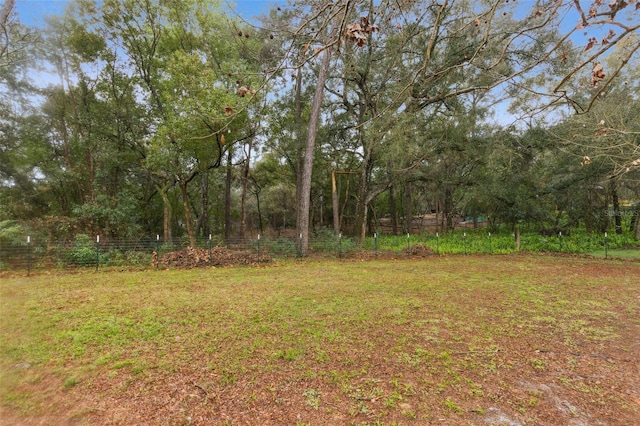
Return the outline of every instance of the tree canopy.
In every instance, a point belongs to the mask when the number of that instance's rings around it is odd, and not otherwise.
[[[436,214],[439,232],[446,232],[465,219],[483,217],[493,226],[527,224],[541,229],[574,226],[600,232],[610,228],[623,233],[621,209],[629,209],[629,227],[637,230],[640,160],[638,119],[640,96],[640,3],[634,0],[608,2],[491,0],[476,1],[356,0],[278,2],[265,16],[243,17],[211,0],[72,0],[63,16],[51,16],[43,28],[22,25],[13,1],[5,1],[0,11],[0,231],[17,227],[51,238],[66,238],[79,233],[99,234],[111,239],[161,234],[165,242],[184,237],[191,245],[213,233],[230,237],[291,230],[300,235],[300,253],[306,254],[309,235],[326,228],[362,239],[387,225],[389,233],[414,232],[416,218]]]

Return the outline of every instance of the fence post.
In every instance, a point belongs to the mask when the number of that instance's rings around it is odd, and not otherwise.
[[[562,252],[562,232],[560,231],[558,235],[559,247],[559,251]]]
[[[210,265],[212,261],[212,236],[213,235],[209,234],[208,242],[207,243],[208,247],[209,263]]]
[[[159,266],[159,262],[160,254],[159,249],[160,251],[160,238],[158,233],[157,235],[156,242],[155,261],[155,269],[157,270]]]
[[[438,256],[439,252],[439,234],[440,233],[436,232],[436,253]]]
[[[96,240],[96,264],[95,271],[98,271],[100,258],[99,253],[99,249],[100,237],[101,236],[97,235]]]
[[[491,232],[488,233],[489,243],[489,254],[492,254],[491,236]]]
[[[257,254],[260,255],[260,234],[258,234],[257,237]]]
[[[605,259],[607,259],[608,255],[608,235],[606,231],[605,233],[604,243],[605,255]]]
[[[377,256],[378,246],[377,232],[374,232],[374,255]]]
[[[340,232],[338,236],[339,253],[339,257],[341,260],[342,256],[342,233]]]
[[[27,275],[30,275],[31,267],[31,240],[30,236],[27,236]]]
[[[463,241],[464,253],[466,256],[467,252],[467,235],[465,231],[463,234]]]
[[[410,255],[410,234],[408,231],[407,236],[407,257],[411,256]]]

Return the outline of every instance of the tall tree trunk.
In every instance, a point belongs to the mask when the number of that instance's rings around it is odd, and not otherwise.
[[[172,229],[171,225],[172,219],[172,210],[171,205],[168,194],[169,185],[165,180],[162,185],[157,187],[159,193],[162,199],[163,205],[163,238],[165,243],[172,244]]]
[[[96,197],[95,194],[95,176],[96,174],[94,157],[92,152],[90,148],[86,148],[86,154],[88,169],[88,182],[86,183],[90,201],[94,202]]]
[[[332,170],[331,174],[332,192],[332,200],[333,222],[334,233],[337,237],[340,232],[340,225],[339,202],[339,198],[337,189],[336,176],[336,172]]]
[[[304,160],[303,155],[305,143],[305,130],[302,121],[302,103],[301,99],[302,85],[302,66],[300,65],[297,70],[295,92],[295,121],[296,149],[296,201],[301,200],[301,196],[303,177]],[[296,224],[297,228],[300,227],[298,221]],[[296,207],[300,208],[299,202]],[[297,222],[298,220],[299,215],[297,215]]]
[[[621,214],[620,207],[619,199],[616,182],[614,180],[610,180],[610,188],[613,206],[614,219],[615,229],[616,234],[622,234]]]
[[[239,232],[240,238],[245,238],[246,228],[246,198],[250,173],[250,163],[252,147],[252,139],[249,139],[247,146],[246,158],[243,170],[242,182],[241,203],[241,219],[240,228]]]
[[[303,159],[301,190],[298,195],[297,206],[297,232],[301,237],[299,243],[299,252],[302,257],[308,255],[309,240],[311,193],[311,184],[315,144],[324,94],[324,88],[327,76],[331,58],[331,47],[324,50],[313,100]]]
[[[200,210],[201,208],[200,214],[198,220],[198,225],[196,229],[200,230],[202,235],[207,236],[211,234],[211,227],[209,221],[209,174],[207,170],[206,170],[200,174],[201,204]]]
[[[364,135],[361,130],[361,146],[363,146],[365,150],[362,163],[362,168],[360,176],[360,183],[357,200],[356,211],[355,226],[354,231],[358,239],[359,244],[363,244],[366,238],[368,209],[371,175],[373,164],[372,143],[364,143]]]
[[[454,227],[453,218],[454,214],[453,211],[453,192],[449,186],[446,186],[444,190],[443,214],[443,218],[445,221],[443,232],[453,231]]]
[[[611,213],[610,215],[610,210],[609,201],[610,191],[606,191],[604,197],[604,201],[601,208],[604,208],[604,210],[607,214],[602,215],[602,220],[600,223],[600,233],[604,233],[605,232],[609,229],[610,219]]]
[[[263,229],[263,222],[261,210],[259,192],[255,192],[256,201],[258,218],[259,226],[259,230],[260,234],[263,234],[264,230]]]
[[[395,185],[392,184],[389,189],[389,203],[391,220],[392,232],[393,235],[398,235],[398,223],[399,225],[398,217],[396,201],[395,196]]]
[[[584,216],[585,228],[587,232],[591,232],[593,229],[592,205],[591,198],[591,191],[586,191],[584,205]]]
[[[398,232],[398,219],[396,202],[395,195],[395,186],[393,182],[392,168],[391,161],[389,161],[387,166],[389,175],[392,182],[389,186],[389,205],[391,220],[392,234],[397,236]]]
[[[311,185],[312,173],[315,145],[320,118],[322,105],[324,97],[324,90],[332,55],[333,43],[340,29],[340,22],[347,16],[349,5],[347,1],[341,14],[337,15],[335,22],[327,39],[326,47],[323,52],[310,113],[309,124],[306,131],[306,141],[303,156],[301,181],[299,186],[301,191],[296,193],[297,202],[296,223],[296,229],[300,238],[299,255],[304,256],[308,255],[311,206]]]
[[[405,210],[407,229],[407,233],[410,234],[412,233],[413,225],[413,211],[412,206],[413,208],[412,191],[412,184],[409,180],[405,184]]]
[[[190,204],[188,191],[187,184],[187,180],[181,175],[178,180],[179,186],[180,187],[183,204],[185,223],[190,246],[194,249],[197,245],[194,228],[193,218]]]
[[[224,209],[225,225],[225,240],[228,243],[231,237],[231,196],[232,174],[232,161],[233,155],[231,147],[228,147],[228,153],[226,174],[225,187],[225,205]]]

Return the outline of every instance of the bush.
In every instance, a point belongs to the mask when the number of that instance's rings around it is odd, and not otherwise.
[[[85,234],[80,234],[75,236],[73,247],[67,251],[65,258],[67,262],[76,265],[84,265],[95,264],[97,260],[96,248],[91,238]]]
[[[124,251],[116,249],[112,249],[105,253],[101,253],[100,260],[101,265],[110,266],[134,266],[147,265],[151,263],[152,254],[141,251],[136,251],[132,250]]]

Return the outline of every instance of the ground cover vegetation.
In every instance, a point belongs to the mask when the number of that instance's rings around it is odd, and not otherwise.
[[[102,236],[103,241],[160,237],[165,245],[181,239],[193,247],[212,234],[227,240],[268,235],[300,238],[295,250],[307,256],[311,240],[326,229],[352,238],[361,246],[375,233],[397,235],[425,232],[445,234],[470,221],[510,228],[524,227],[551,234],[579,229],[589,233],[639,235],[638,214],[640,159],[638,152],[640,9],[636,0],[611,2],[427,1],[282,1],[262,17],[243,17],[215,1],[72,0],[65,15],[53,16],[38,28],[24,25],[11,0],[2,3],[0,22],[0,244],[25,243],[27,235],[47,245],[81,235]],[[422,229],[425,218],[433,223]]]
[[[3,424],[342,424],[365,425],[436,424],[602,424],[617,425],[632,424],[640,413],[639,377],[640,301],[638,294],[640,268],[637,263],[531,255],[429,257],[425,260],[322,261],[296,260],[258,268],[241,267],[114,273],[92,273],[5,278],[1,282],[0,396]]]

